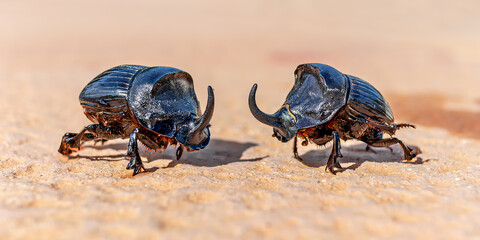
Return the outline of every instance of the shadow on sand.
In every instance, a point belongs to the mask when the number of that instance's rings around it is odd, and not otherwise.
[[[148,159],[146,162],[152,162],[161,159],[170,159],[171,161],[168,165],[162,168],[169,168],[174,167],[179,164],[186,164],[203,167],[213,167],[230,164],[236,162],[253,162],[261,160],[269,156],[265,156],[248,159],[241,159],[244,152],[248,149],[258,145],[250,142],[242,143],[232,141],[217,139],[213,139],[206,148],[196,152],[185,152],[180,160],[176,160],[174,147],[170,147],[163,153],[149,154],[140,149],[140,154]],[[354,145],[342,147],[341,151],[344,157],[338,159],[340,163],[344,168],[336,171],[342,172],[348,169],[354,170],[361,166],[364,162],[399,162],[407,164],[422,164],[433,159],[423,159],[420,155],[411,161],[405,161],[403,158],[403,152],[399,145],[394,145],[390,148],[386,147],[371,147],[371,151],[366,151],[366,144],[359,143]],[[331,152],[331,147],[325,149],[311,150],[300,156],[302,159],[301,163],[309,167],[317,168],[324,167]],[[94,161],[122,161],[126,160],[125,155],[121,154],[102,156],[87,156],[79,154],[74,156],[69,156],[71,159],[84,158]],[[101,146],[91,146],[97,149],[104,149],[127,150],[127,143],[119,143],[107,144]],[[153,172],[159,169],[157,166],[150,168],[146,168],[147,172]],[[421,151],[418,146],[409,145],[420,153]]]
[[[366,144],[362,143],[359,143],[354,145],[342,147],[341,151],[344,158],[338,158],[339,163],[342,165],[343,169],[336,170],[338,172],[342,172],[348,169],[354,170],[361,166],[365,162],[399,162],[407,164],[422,164],[433,159],[424,159],[420,156],[418,156],[411,161],[405,161],[403,157],[403,152],[400,146],[396,145],[392,145],[391,148],[385,147],[371,147],[370,151],[366,151]],[[301,163],[307,166],[315,168],[323,167],[325,166],[331,152],[331,147],[325,149],[311,150],[300,156],[302,159]],[[414,145],[409,145],[410,147],[415,149],[418,153],[422,153],[419,147]],[[352,164],[348,166],[351,162]]]
[[[181,159],[176,161],[175,150],[173,147],[169,147],[164,153],[149,154],[142,150],[139,151],[141,155],[147,158],[147,162],[152,162],[161,159],[170,159],[172,160],[165,168],[173,167],[180,163],[183,164],[187,164],[195,166],[210,167],[225,165],[236,162],[250,162],[259,161],[269,156],[266,156],[248,159],[241,159],[243,153],[248,149],[257,145],[257,144],[249,142],[245,143],[240,143],[235,141],[231,141],[218,139],[212,139],[206,148],[195,152],[189,152],[185,151]],[[92,161],[119,161],[126,160],[125,155],[121,154],[102,156],[87,156],[79,154],[73,156],[69,156],[70,159],[86,158]],[[111,149],[127,151],[127,143],[115,143],[111,144],[106,143],[103,145],[89,146],[98,149]],[[145,169],[149,172],[154,172],[159,168],[155,167],[150,169]]]
[[[177,161],[174,156],[172,151],[171,156],[172,161],[165,168],[173,167],[179,163],[193,165],[193,166],[212,167],[224,165],[236,162],[252,162],[259,161],[269,156],[266,156],[248,159],[241,159],[243,152],[252,147],[257,146],[257,144],[249,142],[245,143],[241,143],[234,141],[230,141],[217,139],[213,139],[205,149],[195,152],[185,152],[181,159]],[[155,159],[146,158],[151,162],[159,158],[154,155]]]

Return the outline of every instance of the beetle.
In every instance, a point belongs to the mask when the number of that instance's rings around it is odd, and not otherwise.
[[[295,71],[295,83],[281,108],[273,114],[266,114],[258,108],[255,97],[258,84],[253,85],[249,95],[249,107],[252,114],[258,121],[273,127],[273,136],[282,142],[287,142],[294,137],[293,149],[294,157],[302,161],[297,150],[297,138],[303,139],[302,145],[306,146],[309,142],[322,146],[333,140],[332,150],[326,165],[325,169],[336,175],[335,168],[342,169],[336,158],[342,158],[340,140],[356,139],[367,143],[367,151],[369,146],[380,147],[386,147],[397,143],[402,147],[405,159],[410,160],[416,156],[417,152],[393,136],[398,129],[409,127],[416,128],[412,124],[402,123],[396,124],[390,107],[388,103],[377,89],[367,82],[355,76],[344,74],[332,67],[324,64],[312,63],[299,65]],[[390,138],[383,138],[384,133],[390,134]]]
[[[214,96],[212,87],[208,85],[208,99],[205,111],[202,115],[194,89],[193,80],[190,74],[182,70],[170,67],[149,67],[137,65],[121,65],[104,71],[85,86],[79,97],[80,103],[87,118],[93,122],[78,133],[67,133],[63,136],[58,150],[63,156],[79,150],[82,143],[88,141],[103,141],[120,138],[124,139],[129,138],[128,149],[125,157],[130,160],[126,169],[133,169],[133,176],[139,173],[141,169],[145,170],[138,150],[137,139],[147,148],[156,151],[164,151],[168,145],[178,145],[176,152],[177,161],[181,157],[185,147],[187,151],[195,151],[206,147],[210,139],[209,123],[213,115],[214,105]]]

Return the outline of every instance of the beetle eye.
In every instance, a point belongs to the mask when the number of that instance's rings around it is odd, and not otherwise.
[[[298,77],[297,73],[296,75],[295,73],[294,78],[297,79]]]

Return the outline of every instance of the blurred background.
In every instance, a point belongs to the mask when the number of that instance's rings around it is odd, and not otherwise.
[[[398,96],[390,96],[401,92],[404,99],[436,93],[457,99],[454,107],[461,110],[478,108],[474,101],[478,98],[477,78],[480,72],[480,5],[477,1],[389,1],[259,1],[135,1],[47,1],[0,1],[0,78],[3,89],[12,89],[23,79],[34,77],[37,81],[22,85],[23,91],[43,89],[39,95],[54,91],[58,102],[76,102],[75,97],[84,85],[97,74],[106,69],[121,64],[139,64],[151,66],[174,66],[189,72],[194,78],[198,95],[205,101],[207,84],[217,88],[218,109],[232,109],[228,115],[247,115],[246,98],[252,83],[259,83],[259,103],[267,112],[275,111],[282,103],[293,82],[293,71],[300,63],[315,62],[328,64],[346,73],[358,76],[372,83],[391,101],[399,102]],[[411,119],[402,109],[396,117]]]
[[[196,92],[204,109],[209,84],[215,89],[216,103],[212,134],[217,141],[208,153],[214,158],[223,159],[228,171],[242,171],[254,163],[233,163],[228,159],[244,157],[255,159],[266,155],[275,157],[279,164],[267,162],[274,172],[262,172],[269,176],[288,166],[310,177],[304,189],[298,186],[259,194],[257,200],[267,196],[287,206],[298,204],[295,200],[304,193],[313,194],[319,174],[324,174],[322,168],[310,168],[290,159],[291,146],[278,143],[270,137],[271,128],[257,122],[248,111],[247,97],[252,85],[258,82],[257,102],[264,112],[274,112],[280,107],[293,84],[293,72],[298,64],[313,62],[328,64],[347,74],[355,75],[372,83],[389,101],[397,120],[447,130],[454,136],[478,139],[480,135],[480,80],[480,1],[471,0],[457,1],[432,0],[402,1],[369,0],[365,1],[263,0],[224,1],[218,0],[201,1],[107,0],[62,1],[58,0],[28,1],[1,0],[0,8],[0,152],[3,183],[0,213],[8,218],[1,221],[7,236],[55,236],[55,228],[64,226],[62,234],[75,233],[78,228],[89,230],[100,228],[95,219],[112,227],[103,236],[117,236],[118,231],[125,236],[133,236],[127,230],[133,221],[150,220],[141,229],[150,231],[160,226],[171,226],[180,232],[186,229],[194,231],[185,218],[200,206],[188,201],[172,182],[180,179],[178,184],[200,184],[195,189],[211,189],[214,184],[201,178],[183,179],[185,168],[192,175],[201,171],[207,175],[219,168],[203,168],[187,165],[166,169],[135,179],[125,178],[131,174],[123,169],[126,162],[63,161],[55,151],[64,132],[75,132],[88,123],[78,102],[78,94],[91,79],[108,68],[122,64],[177,67],[193,75]],[[238,235],[239,227],[228,230],[210,226],[211,215],[220,216],[211,224],[228,222],[223,214],[244,208],[235,198],[219,203],[226,212],[221,214],[215,207],[202,208],[196,216],[206,233],[228,236],[280,236],[253,231],[253,235]],[[346,216],[322,229],[329,236],[342,236],[341,232],[357,232],[356,223],[364,222],[362,218],[350,218]],[[145,186],[147,197],[138,199],[127,194],[134,190],[122,187],[153,182],[161,186],[170,181],[168,189],[163,192],[168,198],[155,195],[157,191]],[[170,208],[169,198],[186,204],[179,207],[190,210],[165,214],[175,220],[166,220],[135,204]],[[300,217],[284,226],[297,226],[305,220],[304,230],[311,230],[331,220],[329,214],[312,222],[308,210],[291,215]],[[381,224],[389,222],[379,218],[358,232],[371,236],[387,236],[391,229]],[[435,144],[424,139],[435,139],[437,132],[423,129],[421,134],[406,133],[408,140],[436,149]],[[118,196],[129,215],[115,215],[117,207],[102,200],[105,195]],[[250,199],[251,192],[236,191],[245,185],[235,181],[223,187],[239,193],[239,199]],[[16,232],[8,230],[37,224],[36,219],[43,224],[33,231]],[[247,204],[242,219],[254,218],[257,208]],[[91,204],[104,209],[97,215],[82,214]],[[274,219],[291,214],[286,211],[279,215],[263,213],[266,218]],[[428,216],[432,209],[420,209],[409,213]],[[175,154],[171,150],[154,158],[171,158]],[[124,143],[110,152],[122,154],[125,150]],[[45,213],[55,214],[52,221],[43,221]],[[223,189],[220,198],[237,194]],[[285,203],[281,200],[290,193],[298,194]],[[108,152],[86,149],[90,155]],[[64,206],[75,210],[62,216]],[[349,227],[339,226],[347,219],[351,219]],[[122,186],[110,185],[121,177]],[[332,201],[317,195],[322,204]],[[87,192],[92,197],[86,197],[75,191]],[[96,184],[102,184],[107,190],[98,190]],[[373,206],[371,212],[386,210]],[[74,197],[58,200],[67,193]],[[435,227],[446,229],[450,222]],[[361,174],[362,167],[349,174]],[[166,161],[148,162],[152,166]],[[248,225],[246,221],[229,219],[240,223]],[[243,153],[248,147],[261,146]],[[155,201],[148,194],[164,200]],[[282,236],[300,237],[294,233]],[[356,214],[358,209],[345,212]],[[258,181],[249,183],[257,187]],[[37,212],[45,207],[50,210]],[[274,225],[278,229],[285,225]]]

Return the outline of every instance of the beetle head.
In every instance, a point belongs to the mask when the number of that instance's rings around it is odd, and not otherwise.
[[[249,104],[250,110],[256,119],[265,124],[273,127],[274,136],[281,142],[286,142],[293,138],[297,132],[296,123],[296,117],[290,112],[288,104],[284,105],[280,110],[273,114],[267,114],[261,111],[258,107],[256,103],[255,96],[257,88],[257,84],[254,84],[251,90],[249,97]]]
[[[288,105],[286,105],[283,107],[273,115],[276,115],[279,120],[280,126],[281,127],[274,127],[273,129],[274,135],[278,140],[282,142],[286,142],[293,138],[297,132],[295,116],[290,112]]]
[[[178,124],[176,132],[175,137],[178,141],[188,148],[193,150],[197,150],[205,147],[208,143],[210,138],[209,123],[213,115],[214,105],[214,96],[212,87],[208,86],[208,98],[207,105],[205,111],[201,117],[197,117],[196,115],[192,114],[186,119]]]

